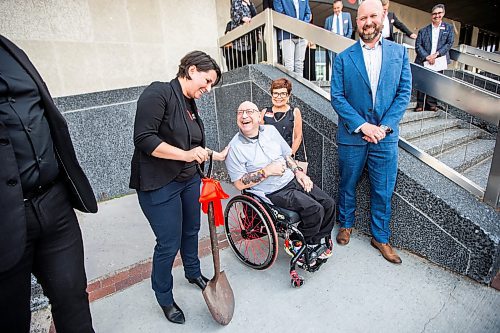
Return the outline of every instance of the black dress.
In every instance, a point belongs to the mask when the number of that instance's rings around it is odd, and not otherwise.
[[[264,118],[264,123],[266,124],[275,126],[275,127],[291,148],[292,146],[293,139],[294,119],[294,108],[292,107],[286,112],[277,112],[273,114],[272,107],[268,107],[266,111]]]

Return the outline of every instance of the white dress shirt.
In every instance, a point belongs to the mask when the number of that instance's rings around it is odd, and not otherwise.
[[[437,50],[437,46],[439,37],[440,29],[441,25],[440,25],[437,27],[436,28],[433,24],[432,26],[432,42],[431,53],[429,54],[434,54]]]
[[[296,18],[299,19],[300,19],[299,14],[300,16],[299,7],[299,0],[293,0],[294,5],[296,12]]]
[[[332,32],[333,32],[344,37],[343,26],[342,11],[339,16],[334,14],[332,24]],[[336,31],[337,29],[337,20],[340,19],[339,30],[340,31]]]
[[[381,36],[373,48],[369,48],[360,38],[360,44],[362,48],[363,56],[368,77],[370,83],[370,87],[372,92],[372,102],[375,106],[375,102],[378,84],[381,69],[382,61],[382,55]],[[355,133],[359,133],[362,126],[367,123],[365,122],[355,130]]]
[[[370,84],[372,94],[373,106],[375,103],[376,93],[381,69],[382,61],[382,49],[380,37],[379,39],[373,48],[369,48],[360,38],[360,43],[362,48],[363,56]]]
[[[387,38],[390,37],[390,25],[387,13],[384,18],[383,26],[382,35],[383,38]]]

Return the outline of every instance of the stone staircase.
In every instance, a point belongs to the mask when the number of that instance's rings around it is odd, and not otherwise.
[[[475,126],[442,111],[435,112],[431,111],[415,112],[416,103],[411,102],[400,124],[400,135],[414,145],[473,181],[485,189],[490,168],[495,145],[494,137],[489,133]]]

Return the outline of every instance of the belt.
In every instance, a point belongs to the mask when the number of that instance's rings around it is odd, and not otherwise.
[[[59,177],[56,177],[56,178],[48,183],[33,189],[25,192],[24,195],[24,201],[29,201],[45,193],[51,188],[59,181]]]

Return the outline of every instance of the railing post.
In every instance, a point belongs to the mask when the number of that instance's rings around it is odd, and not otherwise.
[[[266,44],[266,48],[267,64],[275,65],[277,61],[277,53],[276,32],[274,28],[273,17],[273,11],[270,9],[266,9],[266,23],[264,29],[264,39]]]
[[[500,132],[498,132],[496,138],[496,142],[489,175],[487,185],[484,196],[484,202],[496,209],[500,208],[499,204],[500,194]]]
[[[463,44],[462,43],[459,47],[460,52],[463,53],[467,53],[467,45]],[[466,65],[463,63],[457,62],[459,66],[459,68],[461,71],[465,71],[466,69]]]

